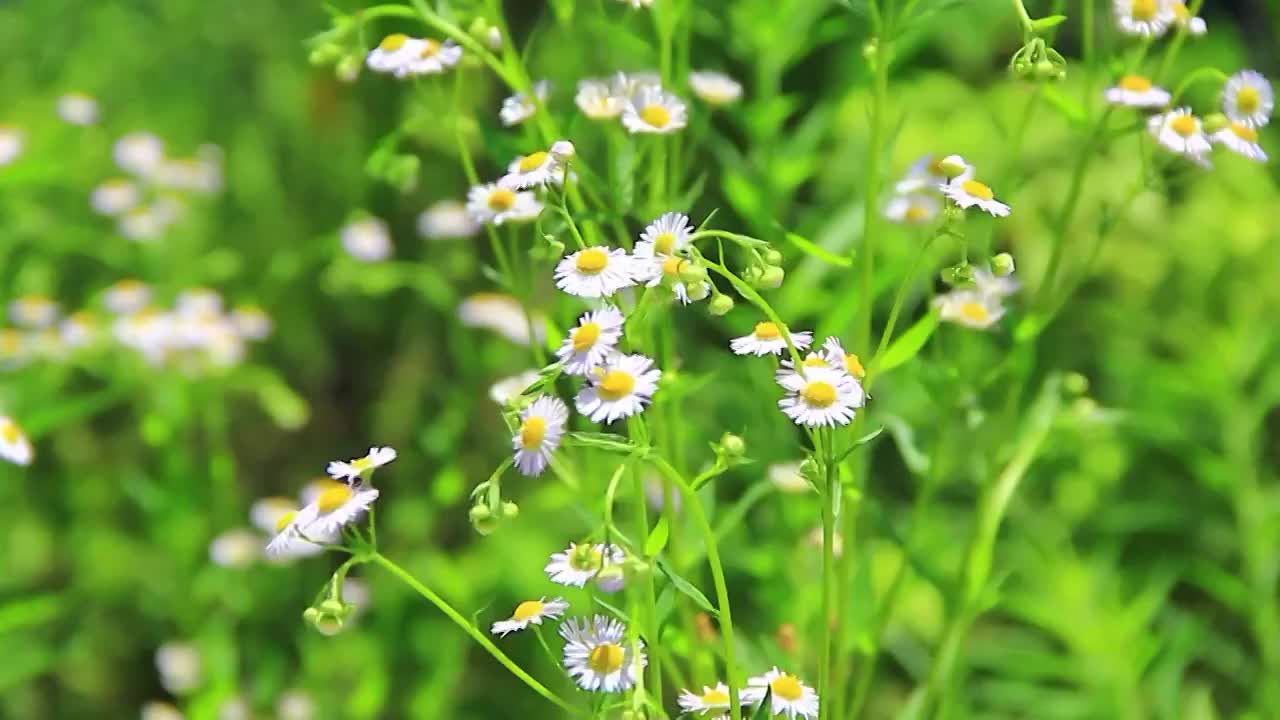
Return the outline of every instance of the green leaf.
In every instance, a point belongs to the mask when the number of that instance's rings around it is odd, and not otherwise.
[[[719,617],[719,612],[699,589],[687,580],[673,571],[667,562],[659,559],[654,560],[659,569],[668,579],[676,590],[689,597],[701,608],[714,616]]]
[[[629,617],[624,611],[597,596],[592,599],[598,604],[606,609],[628,624],[632,623]]]
[[[767,686],[766,692],[761,701],[751,716],[751,720],[768,720],[771,708],[772,686]]]
[[[878,376],[891,370],[911,360],[920,352],[939,325],[941,315],[936,311],[931,311],[896,339],[892,341],[881,357],[877,359],[871,374]]]
[[[571,432],[565,437],[571,443],[579,446],[592,447],[613,451],[632,452],[639,448],[628,442],[620,436],[606,433],[582,432]]]
[[[1032,21],[1032,28],[1038,32],[1044,31],[1052,28],[1067,20],[1067,16],[1058,14],[1037,19]]]
[[[1048,84],[1041,84],[1040,89],[1042,97],[1068,120],[1075,125],[1083,124],[1087,119],[1087,114],[1083,106],[1078,102],[1070,98],[1055,87]]]
[[[661,518],[650,532],[644,546],[644,554],[648,557],[653,557],[659,554],[665,547],[669,538],[669,526],[666,515]]]
[[[795,233],[787,232],[786,239],[805,253],[830,264],[842,267],[850,267],[852,263],[852,258],[837,255],[827,250],[805,238]]]
[[[873,441],[881,435],[886,428],[880,427],[856,440],[851,446],[843,451],[835,460],[836,463],[841,462],[853,452],[863,446]]]

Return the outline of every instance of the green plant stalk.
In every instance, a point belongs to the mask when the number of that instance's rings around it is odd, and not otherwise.
[[[821,664],[819,670],[819,696],[822,700],[819,706],[819,720],[831,717],[832,702],[839,693],[832,690],[832,624],[837,582],[834,552],[835,522],[835,509],[833,504],[836,492],[836,484],[840,482],[837,466],[834,461],[834,432],[830,429],[822,429],[816,436],[823,439],[820,449],[825,480],[822,511],[823,540],[821,614],[819,628],[822,640],[821,651]]]
[[[656,605],[656,587],[654,574],[650,572],[644,574],[641,591],[641,598],[643,605],[643,623],[637,623],[644,627],[649,640],[653,647],[649,655],[650,694],[660,708],[663,704],[663,689],[662,664],[660,651],[661,641]],[[634,480],[635,520],[638,526],[636,541],[642,548],[646,541],[650,530],[648,520],[647,503],[644,482],[644,475],[637,466],[630,470]]]

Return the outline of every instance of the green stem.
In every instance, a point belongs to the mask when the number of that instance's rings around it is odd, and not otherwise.
[[[820,450],[826,483],[822,503],[822,524],[823,536],[821,613],[819,629],[822,638],[821,663],[819,670],[819,697],[825,699],[819,706],[819,720],[830,717],[835,698],[838,693],[832,692],[831,664],[832,660],[832,626],[836,581],[834,549],[835,529],[835,505],[836,485],[839,481],[838,469],[834,461],[834,435],[830,429],[819,430],[817,437],[823,439]]]
[[[885,350],[891,339],[904,302],[907,291],[915,278],[919,265],[927,250],[938,235],[935,234],[922,244],[916,252],[909,270],[903,277],[897,290],[887,323],[874,354],[870,359],[868,366],[874,367],[876,361]]]
[[[663,689],[662,666],[660,650],[661,643],[656,601],[656,585],[653,573],[645,573],[641,597],[643,604],[643,621],[636,624],[644,627],[650,643],[653,647],[649,655],[650,693],[658,706],[662,707]],[[647,540],[649,533],[648,514],[643,472],[637,467],[632,467],[631,472],[634,482],[635,521],[638,527],[636,542],[642,549]],[[639,428],[643,428],[643,418],[635,415],[632,419]]]

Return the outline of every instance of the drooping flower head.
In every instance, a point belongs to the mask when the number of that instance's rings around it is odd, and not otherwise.
[[[748,679],[748,686],[742,692],[742,700],[748,704],[757,705],[764,701],[766,694],[771,697],[770,715],[784,715],[793,720],[797,717],[809,719],[817,717],[819,713],[819,697],[815,691],[795,676],[781,671],[775,667],[762,675]]]
[[[764,321],[756,324],[751,334],[733,339],[730,344],[732,351],[739,355],[780,355],[787,352],[787,344],[783,334],[785,329],[770,321]],[[791,342],[797,351],[807,348],[812,342],[812,332],[791,332],[790,336]]]
[[[544,597],[537,600],[528,600],[520,603],[515,609],[509,619],[493,623],[491,627],[491,633],[503,636],[527,628],[530,624],[541,625],[544,619],[556,619],[562,616],[569,606],[568,602],[559,597],[549,600]]]
[[[520,473],[526,476],[538,476],[546,469],[552,454],[559,445],[568,417],[568,408],[558,397],[541,395],[520,413],[521,424],[512,438],[515,465]]]

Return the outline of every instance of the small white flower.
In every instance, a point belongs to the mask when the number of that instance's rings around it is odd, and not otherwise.
[[[170,224],[163,215],[152,206],[136,206],[126,211],[118,217],[117,230],[123,237],[136,241],[152,240],[161,236]]]
[[[668,212],[649,224],[640,235],[640,241],[636,244],[634,252],[637,257],[653,258],[660,255],[667,256],[677,254],[688,247],[692,229],[688,215],[676,212]]]
[[[278,532],[281,519],[290,514],[296,512],[297,507],[292,499],[280,497],[267,497],[256,500],[250,507],[250,519],[252,524],[261,531],[269,533]]]
[[[563,258],[555,268],[556,287],[572,295],[589,298],[608,297],[622,289],[636,284],[636,267],[632,258],[621,248],[589,247],[577,251]]]
[[[689,690],[682,690],[678,698],[678,704],[684,713],[701,713],[705,715],[720,711],[729,711],[732,700],[727,686],[723,683],[717,683],[714,687],[704,686],[701,694],[695,693]]]
[[[556,140],[551,146],[549,150],[550,154],[557,160],[563,163],[576,156],[576,147],[570,140]]]
[[[957,155],[940,156],[931,154],[921,157],[909,168],[906,176],[895,185],[895,191],[901,195],[911,195],[927,191],[935,191],[955,179],[968,179],[974,175],[974,167],[961,156]]]
[[[996,275],[986,268],[975,268],[973,275],[973,282],[976,290],[981,294],[998,300],[1013,294],[1021,288],[1020,283],[1011,275],[1001,277]]]
[[[365,262],[379,262],[387,259],[392,254],[392,248],[390,232],[386,223],[379,218],[369,217],[349,222],[340,230],[341,245],[352,258]]]
[[[252,711],[250,705],[243,697],[237,696],[232,696],[223,701],[219,706],[217,712],[217,720],[252,720]]]
[[[627,639],[626,627],[621,621],[597,614],[591,620],[571,618],[561,626],[560,632],[566,643],[564,650],[565,669],[585,691],[622,692],[635,685],[637,672],[646,666],[647,662],[642,641],[637,639],[634,644]]]
[[[1147,77],[1136,75],[1125,75],[1118,80],[1115,86],[1108,88],[1104,93],[1107,101],[1113,104],[1141,108],[1162,108],[1167,106],[1171,99],[1171,94],[1164,89],[1154,86]]]
[[[905,225],[921,225],[928,224],[934,221],[941,209],[941,205],[935,196],[917,193],[905,195],[898,195],[894,197],[885,205],[885,217],[893,222]]]
[[[654,4],[655,0],[618,0],[618,1],[629,5],[635,9],[650,7]]]
[[[473,186],[468,193],[466,208],[472,219],[478,223],[500,225],[507,221],[518,222],[532,221],[542,212],[543,204],[530,192],[515,191],[493,183]]]
[[[141,193],[137,185],[132,181],[122,178],[113,178],[100,183],[91,194],[90,203],[92,208],[100,214],[110,216],[119,215],[137,206],[141,200]]]
[[[24,146],[24,136],[21,130],[15,127],[0,124],[0,167],[10,164],[21,154]]]
[[[404,34],[396,33],[384,37],[377,47],[370,51],[366,58],[366,64],[369,69],[376,72],[395,73],[409,64],[426,46],[426,41],[410,37]]]
[[[508,166],[508,173],[499,180],[498,185],[509,190],[521,190],[561,183],[565,177],[563,167],[554,154],[546,151],[538,151],[527,155],[518,157]]]
[[[797,373],[781,377],[778,382],[788,393],[777,402],[781,410],[797,424],[812,427],[847,425],[854,418],[857,408],[862,407],[865,401],[865,394],[859,382],[840,368],[807,367],[803,377]]]
[[[276,709],[277,720],[314,720],[316,713],[314,700],[305,692],[299,689],[291,689],[284,692],[277,698]]]
[[[220,190],[222,186],[222,172],[221,161],[207,158],[177,158],[164,160],[157,166],[150,179],[161,187],[177,190],[210,193]]]
[[[464,204],[455,200],[442,200],[429,207],[419,215],[417,225],[419,233],[425,238],[434,240],[443,239],[456,239],[472,237],[480,231],[482,225],[471,217]]]
[[[183,713],[170,703],[158,701],[149,701],[143,705],[140,711],[140,720],[185,720]]]
[[[455,65],[461,60],[462,50],[453,40],[447,40],[442,43],[428,38],[414,44],[416,49],[405,61],[393,70],[396,77],[409,77],[436,74],[442,73]]]
[[[545,104],[550,90],[550,86],[547,80],[541,80],[533,84],[533,92],[537,99],[537,103],[525,93],[518,93],[504,99],[500,112],[500,118],[503,124],[509,127],[517,125],[532,117],[538,110],[539,105]]]
[[[778,463],[768,466],[766,473],[770,482],[781,491],[788,493],[798,493],[811,492],[813,488],[801,472],[802,462],[794,462]]]
[[[579,392],[575,400],[577,411],[594,422],[612,423],[616,420],[640,413],[651,400],[661,376],[661,371],[653,367],[653,360],[640,354],[624,355],[619,354],[612,357],[604,364],[593,369],[587,376],[588,382]]]
[[[520,303],[514,298],[506,294],[484,292],[471,295],[460,303],[458,313],[462,324],[469,327],[479,327],[492,330],[512,342],[526,346],[530,345],[531,339],[530,334],[531,328],[538,343],[542,342],[545,335],[545,322],[543,317],[537,313],[527,315]]]
[[[520,473],[526,476],[537,476],[544,472],[554,451],[558,448],[569,414],[567,406],[559,398],[544,395],[539,397],[521,412],[521,424],[512,439],[515,465]]]
[[[379,490],[361,484],[353,485],[335,482],[320,494],[313,503],[299,511],[299,531],[305,536],[314,538],[318,537],[335,536],[347,525],[359,519],[379,496]]]
[[[685,103],[678,97],[658,87],[644,86],[630,98],[621,116],[621,120],[625,128],[632,133],[646,133],[667,134],[684,128],[687,123],[687,109]]]
[[[1167,113],[1153,116],[1148,119],[1148,129],[1161,145],[1174,152],[1182,154],[1193,160],[1200,160],[1210,152],[1211,144],[1203,131],[1200,119],[1193,115],[1189,108],[1183,107],[1171,111]]]
[[[1207,31],[1207,26],[1205,22],[1202,18],[1196,16],[1192,16],[1185,3],[1180,0],[1172,0],[1172,7],[1176,25],[1185,30],[1192,36],[1199,36],[1204,35]]]
[[[490,387],[489,396],[495,403],[504,407],[520,395],[540,378],[540,373],[536,370],[527,370],[517,375],[501,379]]]
[[[1117,24],[1121,32],[1130,35],[1149,37],[1161,36],[1176,19],[1171,0],[1113,0],[1113,9]]]
[[[941,188],[943,194],[961,208],[967,208],[975,206],[996,217],[1007,217],[1011,211],[1009,206],[995,199],[993,190],[985,184],[975,179],[967,179],[957,178]]]
[[[578,83],[577,92],[575,99],[576,104],[583,114],[592,119],[613,119],[621,116],[626,104],[626,97],[615,92],[614,88],[606,81],[597,79],[584,79]]]
[[[240,305],[233,309],[230,315],[230,321],[238,334],[243,338],[253,340],[263,340],[271,334],[273,326],[270,316],[261,308],[255,305]]]
[[[341,461],[331,461],[327,467],[327,473],[332,478],[349,482],[354,482],[360,479],[370,477],[375,470],[392,462],[397,458],[397,451],[390,447],[375,447],[370,448],[367,454],[363,457],[345,462]]]
[[[998,322],[1005,313],[1005,309],[1000,303],[1000,299],[973,289],[957,289],[943,295],[935,299],[935,304],[940,307],[942,320],[953,322],[976,329],[986,329]]]
[[[116,314],[125,315],[134,313],[143,309],[150,300],[151,290],[147,285],[135,279],[124,279],[109,287],[104,294],[104,304],[109,311]]]
[[[1268,156],[1259,143],[1257,130],[1246,125],[1233,122],[1210,136],[1213,142],[1224,145],[1234,152],[1257,162],[1266,162]]]
[[[262,550],[262,539],[259,534],[244,528],[226,531],[214,538],[209,547],[209,554],[211,561],[220,566],[228,568],[241,569],[249,566],[261,556]]]
[[[817,717],[819,713],[819,697],[813,689],[806,685],[795,676],[780,671],[775,667],[763,675],[748,679],[748,686],[742,692],[742,700],[748,704],[757,705],[763,702],[766,693],[771,697],[770,715],[784,714],[792,720],[798,716],[808,719]]]
[[[6,416],[0,416],[0,457],[11,463],[22,466],[30,465],[34,457],[34,450],[26,435],[16,422]]]
[[[584,587],[590,581],[607,565],[620,565],[626,559],[623,551],[615,545],[596,544],[594,545],[570,543],[565,551],[552,554],[548,563],[544,569],[552,582],[568,586]]]
[[[1271,85],[1263,75],[1252,70],[1242,70],[1231,76],[1224,87],[1223,108],[1225,114],[1233,121],[1252,128],[1258,128],[1267,124],[1274,107],[1274,93]]]
[[[565,372],[574,375],[585,375],[596,367],[601,365],[614,350],[623,333],[624,316],[617,308],[607,306],[601,309],[589,312],[580,317],[578,324],[568,335],[557,352],[557,356],[563,364]]]
[[[842,360],[840,364],[829,362],[827,348],[820,353],[809,352],[801,361],[801,365],[805,373],[815,368],[822,369],[837,368],[842,366]],[[779,369],[775,373],[775,381],[785,387],[790,378],[797,377],[803,381],[804,375],[795,368],[793,363],[789,358],[781,361]]]
[[[59,305],[46,296],[37,294],[21,296],[9,305],[9,315],[12,321],[20,327],[42,329],[52,326],[57,320],[60,314]]]
[[[569,603],[558,597],[548,601],[544,596],[538,600],[530,600],[522,602],[517,606],[509,619],[493,623],[491,627],[491,633],[504,636],[512,632],[526,629],[530,624],[541,625],[544,619],[556,619],[562,617],[569,607]]]
[[[181,317],[212,317],[221,315],[223,305],[223,299],[220,293],[210,288],[204,287],[193,287],[181,291],[175,299],[174,310]]]
[[[57,111],[59,116],[68,123],[75,125],[91,125],[97,122],[99,114],[98,102],[92,97],[82,93],[69,93],[59,97],[57,101]]]
[[[68,348],[78,348],[90,345],[96,338],[99,327],[96,316],[88,311],[78,311],[63,319],[59,326],[58,333],[62,343]]]
[[[163,688],[174,695],[184,695],[199,686],[202,680],[202,661],[198,650],[188,642],[166,642],[158,648],[155,654],[155,663]]]
[[[157,168],[164,159],[164,148],[163,141],[155,135],[144,132],[134,132],[121,137],[114,145],[113,156],[116,163],[122,170],[146,177]]]
[[[695,96],[707,103],[718,106],[734,103],[741,98],[743,90],[742,85],[731,77],[722,73],[711,71],[697,71],[689,73],[689,84]]]
[[[762,356],[771,354],[780,355],[787,352],[787,343],[783,336],[783,328],[772,322],[766,321],[755,324],[752,334],[732,339],[730,345],[733,352],[739,355],[751,355]],[[812,332],[795,332],[790,334],[790,339],[797,351],[807,348],[812,342]]]

